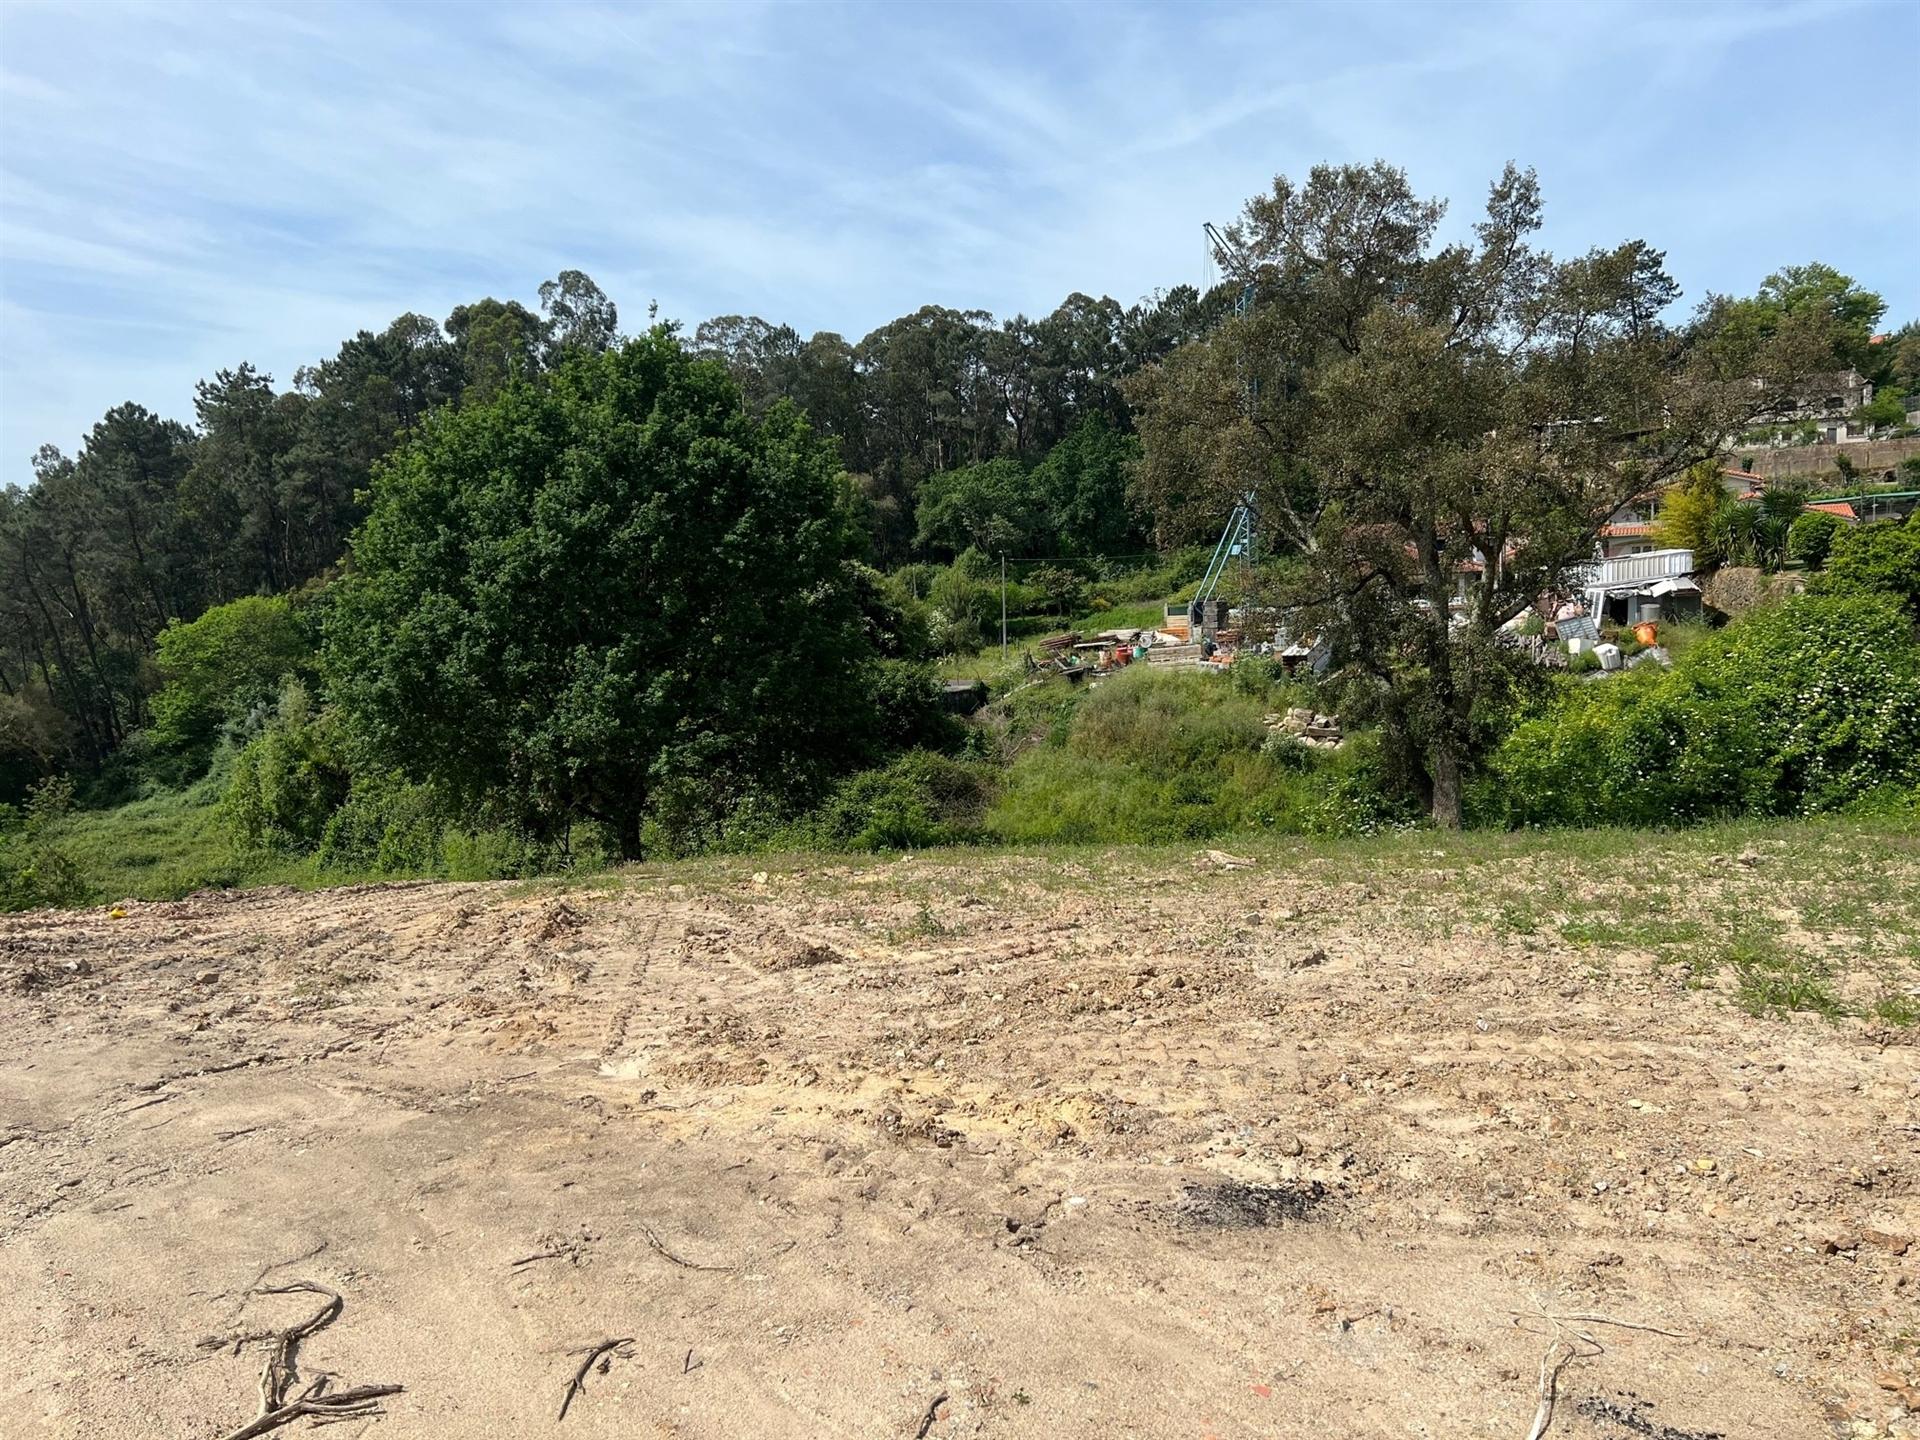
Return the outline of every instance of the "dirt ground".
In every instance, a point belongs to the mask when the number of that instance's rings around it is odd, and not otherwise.
[[[328,1437],[674,1436],[679,1437],[1527,1437],[1557,1365],[1549,1437],[1682,1440],[1920,1435],[1914,1344],[1920,1323],[1920,1071],[1911,1030],[1860,1019],[1758,1018],[1623,941],[1580,944],[1437,915],[1407,872],[1264,855],[1246,869],[987,856],[655,869],[576,889],[438,884],[222,895],[0,922],[0,1430],[9,1436],[225,1437],[256,1417],[266,1333],[315,1313],[317,1295],[255,1292],[308,1280],[340,1293],[341,1315],[298,1346],[299,1382],[405,1387]],[[583,1348],[624,1337],[556,1419]]]

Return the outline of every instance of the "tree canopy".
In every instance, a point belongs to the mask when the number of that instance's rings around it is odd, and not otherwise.
[[[505,804],[530,831],[552,835],[583,816],[606,823],[627,855],[640,851],[642,819],[690,787],[708,804],[750,793],[802,793],[861,758],[875,722],[869,670],[876,657],[862,629],[846,564],[853,549],[832,451],[790,406],[752,416],[723,368],[691,359],[665,327],[604,353],[572,355],[541,384],[510,383],[488,400],[437,413],[374,475],[372,505],[329,613],[324,660],[330,693],[377,760],[475,803]]]
[[[1536,678],[1498,632],[1543,594],[1571,589],[1601,526],[1623,502],[1675,479],[1831,349],[1837,328],[1830,310],[1814,305],[1777,315],[1767,327],[1729,325],[1729,305],[1713,301],[1680,328],[1662,318],[1679,293],[1659,253],[1638,239],[1561,261],[1535,246],[1543,206],[1534,174],[1511,167],[1493,184],[1470,241],[1436,245],[1443,204],[1417,196],[1401,170],[1380,164],[1315,168],[1303,184],[1280,177],[1228,231],[1253,306],[1223,322],[1211,343],[1181,350],[1130,386],[1144,445],[1141,483],[1163,540],[1191,532],[1196,516],[1221,514],[1241,495],[1252,498],[1268,546],[1297,549],[1306,566],[1283,600],[1292,625],[1331,640],[1353,714],[1375,717],[1440,823],[1461,823],[1463,778],[1491,742],[1515,688]]]

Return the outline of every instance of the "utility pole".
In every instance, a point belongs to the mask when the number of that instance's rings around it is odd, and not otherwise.
[[[1006,575],[1006,558],[1003,550],[1001,558],[1001,629],[1003,664],[1006,662],[1008,653]]]

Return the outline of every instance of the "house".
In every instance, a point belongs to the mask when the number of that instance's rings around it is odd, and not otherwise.
[[[1855,421],[1853,415],[1873,400],[1874,385],[1856,370],[1850,369],[1818,373],[1806,378],[1755,419],[1762,425],[1809,430],[1817,443],[1842,443],[1869,438],[1868,428]],[[1786,443],[1782,435],[1774,443]],[[1766,382],[1755,380],[1756,387]]]
[[[1600,558],[1608,560],[1651,551],[1654,547],[1652,536],[1658,508],[1658,492],[1649,492],[1635,498],[1616,510],[1599,532]]]
[[[1858,524],[1858,516],[1852,504],[1843,499],[1835,500],[1809,502],[1802,507],[1807,512],[1831,514],[1850,524]]]

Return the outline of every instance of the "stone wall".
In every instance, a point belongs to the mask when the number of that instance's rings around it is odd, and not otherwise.
[[[1750,459],[1752,472],[1769,479],[1797,476],[1822,476],[1836,472],[1836,457],[1845,453],[1864,479],[1877,480],[1905,459],[1920,455],[1920,436],[1906,438],[1773,448],[1757,447],[1745,450],[1735,445],[1729,453],[1734,462],[1743,464]]]

